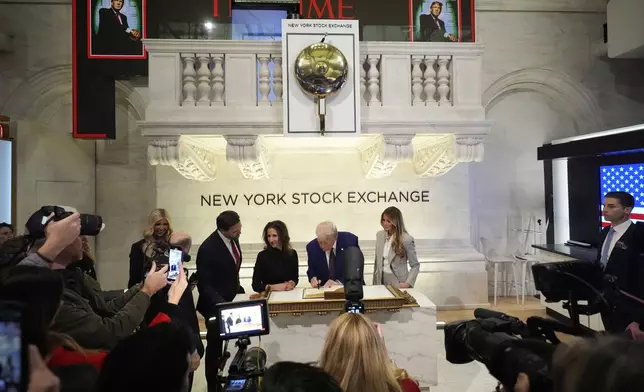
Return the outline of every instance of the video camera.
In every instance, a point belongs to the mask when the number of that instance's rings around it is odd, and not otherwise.
[[[484,364],[492,375],[508,390],[513,390],[519,373],[526,373],[530,379],[530,392],[551,392],[553,383],[550,377],[550,364],[556,346],[535,335],[533,338],[531,329],[518,319],[499,312],[495,312],[484,309],[476,309],[474,314],[477,319],[450,323],[445,326],[445,336],[446,358],[450,363],[463,364],[476,360]]]
[[[597,335],[597,333],[580,325],[579,314],[595,314],[601,312],[611,316],[615,311],[627,312],[634,317],[644,318],[644,301],[617,288],[617,283],[614,277],[604,275],[602,270],[594,263],[583,261],[562,262],[537,264],[532,267],[536,287],[548,302],[566,301],[564,306],[570,313],[571,323],[564,323],[535,316],[528,318],[526,324],[514,317],[484,309],[478,309],[474,311],[475,320],[449,323],[445,328],[446,357],[449,362],[457,364],[470,362],[476,360],[486,365],[491,374],[509,390],[513,389],[519,373],[526,373],[530,381],[530,392],[552,392],[553,382],[550,374],[551,360],[557,345],[561,343],[554,331],[571,335],[590,337]],[[587,305],[580,305],[577,301],[587,301]],[[607,331],[611,331],[610,326],[605,326]],[[605,322],[612,322],[606,318]]]
[[[247,391],[256,392],[259,388],[259,379],[265,371],[267,356],[265,351],[257,347],[249,348],[251,337],[270,334],[270,326],[267,301],[263,299],[217,304],[217,312],[216,319],[220,338],[225,341],[223,360],[220,367],[220,374],[224,370],[226,362],[230,355],[227,349],[229,340],[237,339],[235,345],[238,349],[229,367],[227,377],[219,376],[219,380],[224,386],[224,391]]]
[[[361,250],[357,247],[350,247],[345,249],[342,254],[342,264],[344,267],[344,279],[345,307],[345,312],[356,313],[364,313],[365,309],[364,304],[362,300],[364,296],[363,291],[364,256]]]

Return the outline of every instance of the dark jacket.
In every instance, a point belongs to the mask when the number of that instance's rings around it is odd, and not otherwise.
[[[632,223],[623,235],[617,242],[609,256],[604,273],[608,275],[614,275],[617,279],[617,283],[620,289],[644,299],[644,225],[640,223]],[[600,236],[597,257],[597,262],[600,262],[603,245],[610,227],[606,227],[602,231]]]
[[[244,289],[240,286],[239,279],[239,269],[234,259],[217,230],[215,230],[200,246],[197,254],[196,263],[197,268],[199,297],[197,305],[197,309],[207,320],[215,315],[215,308],[216,304],[224,302],[231,302],[238,293],[243,293]],[[241,249],[238,241],[233,241],[239,252],[241,257],[243,257]]]
[[[315,276],[324,285],[329,278],[329,271],[325,253],[321,248],[317,240],[317,238],[308,243],[306,247],[308,259],[308,268],[307,273],[309,281]],[[336,280],[344,282],[344,269],[342,263],[342,254],[345,248],[352,247],[359,247],[357,236],[349,232],[338,232],[336,243],[335,256],[335,268]]]
[[[616,277],[619,289],[637,297],[644,299],[644,225],[640,223],[632,223],[616,243],[609,256],[608,261],[604,270],[604,274]],[[602,319],[608,332],[619,333],[623,332],[630,322],[635,321],[642,322],[639,302],[634,307],[626,298],[622,298],[617,304],[617,308],[612,313],[602,312]],[[597,263],[600,263],[603,245],[610,227],[605,227],[600,234],[597,258]]]
[[[145,293],[140,291],[139,287],[133,287],[118,297],[108,302],[105,301],[99,284],[93,279],[79,271],[59,270],[63,277],[65,285],[62,305],[51,327],[53,331],[66,334],[73,338],[80,346],[90,349],[103,349],[108,350],[115,346],[118,341],[134,332],[141,323],[150,304],[150,297]]]
[[[127,17],[122,13],[117,14],[112,8],[104,8],[99,10],[99,22],[98,31],[95,37],[94,54],[111,55],[142,55],[142,50],[141,41],[134,41],[127,30],[129,27]],[[121,20],[119,23],[119,15]]]
[[[145,243],[145,239],[143,239],[131,245],[131,250],[129,256],[129,270],[128,287],[131,287],[139,283],[143,280],[145,261],[145,255],[143,251],[143,244]]]
[[[419,24],[420,22],[420,41],[425,42],[449,42],[449,40],[444,36],[446,32],[445,22],[439,18],[435,18],[432,14],[424,14],[420,16]]]

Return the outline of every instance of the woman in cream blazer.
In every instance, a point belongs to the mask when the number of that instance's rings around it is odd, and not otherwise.
[[[376,255],[374,268],[373,285],[390,284],[396,287],[405,288],[413,287],[419,272],[420,264],[417,257],[414,240],[412,236],[406,232],[403,220],[402,214],[398,208],[394,207],[388,207],[381,215],[381,225],[384,230],[378,232],[376,238]]]

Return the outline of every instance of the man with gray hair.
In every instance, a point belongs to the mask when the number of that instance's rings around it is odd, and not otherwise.
[[[357,236],[349,232],[338,232],[335,224],[329,221],[324,221],[317,225],[316,230],[316,234],[317,238],[309,242],[306,247],[308,259],[308,266],[307,275],[312,287],[330,287],[337,284],[342,284],[344,277],[344,267],[341,262],[341,257],[342,253],[346,248],[353,247],[359,247]]]

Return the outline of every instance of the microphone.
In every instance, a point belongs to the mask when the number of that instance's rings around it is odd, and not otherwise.
[[[361,250],[357,247],[348,247],[350,248],[345,248],[342,254],[342,264],[344,267],[344,285],[345,299],[349,301],[360,301],[363,297],[363,280],[364,260],[364,256]]]

